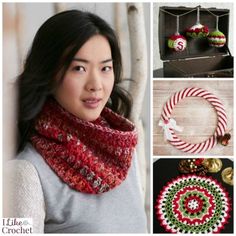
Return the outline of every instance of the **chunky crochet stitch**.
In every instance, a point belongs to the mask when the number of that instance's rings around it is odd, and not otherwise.
[[[156,215],[161,224],[167,232],[176,233],[219,233],[226,223],[227,223],[230,216],[229,211],[231,210],[231,206],[228,194],[220,184],[215,180],[209,177],[202,177],[194,175],[190,175],[188,176],[178,177],[167,184],[160,193],[156,201],[155,210],[156,208]]]
[[[128,120],[111,111],[109,108],[104,108],[100,117],[96,120],[92,122],[84,121],[78,118],[64,109],[53,99],[49,99],[45,104],[42,110],[35,120],[35,131],[31,138],[31,142],[36,149],[42,156],[48,164],[62,180],[75,190],[86,193],[95,194],[106,192],[121,184],[125,179],[131,164],[132,154],[137,142],[137,132],[134,125]]]

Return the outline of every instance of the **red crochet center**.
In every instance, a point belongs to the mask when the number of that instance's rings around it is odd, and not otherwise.
[[[196,221],[199,224],[201,224],[205,222],[207,218],[211,217],[213,215],[214,211],[215,205],[213,197],[209,192],[204,189],[197,186],[188,186],[190,187],[186,187],[178,192],[173,202],[173,210],[177,217],[179,221],[184,222],[185,220],[188,224],[193,225],[195,225]],[[205,196],[209,197],[209,202],[211,206],[209,209],[208,213],[201,219],[203,220],[195,219],[191,220],[182,216],[182,214],[179,210],[179,205],[178,203],[182,195],[185,194],[185,193],[196,190],[203,193]],[[201,202],[202,204],[202,200],[197,198],[197,199],[200,204],[199,209],[193,210],[191,210],[187,205],[187,209],[192,213],[198,212],[202,207]],[[186,204],[192,199],[187,199],[189,200],[184,203]]]
[[[188,210],[188,212],[192,213],[196,213],[202,210],[203,205],[203,201],[201,200],[202,199],[196,196],[191,196],[187,198],[184,204],[186,209]],[[197,208],[191,208],[189,205],[193,202],[195,202],[197,206],[195,207]]]

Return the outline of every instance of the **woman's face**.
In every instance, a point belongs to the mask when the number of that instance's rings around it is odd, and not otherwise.
[[[96,120],[100,115],[110,96],[114,83],[114,77],[113,64],[110,45],[107,39],[101,35],[95,35],[88,40],[79,50],[74,57],[71,64],[66,72],[62,82],[54,93],[55,98],[65,109],[79,118],[88,121]]]

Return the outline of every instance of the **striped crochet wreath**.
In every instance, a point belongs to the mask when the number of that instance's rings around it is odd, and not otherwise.
[[[227,124],[227,118],[226,114],[225,109],[222,103],[216,96],[209,92],[203,89],[199,88],[189,87],[175,93],[166,103],[163,108],[159,125],[163,127],[164,133],[167,140],[175,147],[183,152],[196,154],[205,152],[213,148],[217,143],[217,138],[224,136],[226,130]],[[213,135],[203,142],[194,144],[186,142],[182,140],[176,135],[175,130],[181,131],[181,128],[177,126],[175,120],[171,118],[171,114],[175,106],[178,102],[187,97],[200,97],[206,99],[214,108],[217,114],[218,119],[217,126]]]
[[[188,176],[178,177],[167,184],[160,193],[156,201],[155,209],[156,211],[156,215],[161,224],[167,232],[176,233],[219,233],[229,221],[231,206],[228,194],[218,182],[210,177],[202,177],[194,175],[190,175]]]

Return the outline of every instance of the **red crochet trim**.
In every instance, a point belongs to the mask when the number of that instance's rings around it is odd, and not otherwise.
[[[42,110],[35,120],[35,134],[32,135],[31,140],[32,144],[58,176],[73,189],[81,192],[95,194],[106,192],[122,183],[126,177],[131,163],[133,151],[137,143],[137,132],[134,125],[128,120],[111,111],[110,109],[104,108],[100,118],[93,122],[84,121],[80,119],[68,112],[63,108],[54,100],[50,99],[45,104]]]
[[[187,32],[192,33],[201,33],[199,32],[208,33],[209,31],[209,30],[207,26],[204,26],[204,27],[192,29],[191,28],[187,29]]]
[[[173,35],[170,37],[170,40],[174,40],[173,41],[180,38],[184,40],[186,40],[186,39],[183,35],[177,34]]]
[[[223,39],[227,38],[223,35],[219,36],[209,36],[210,39]]]

